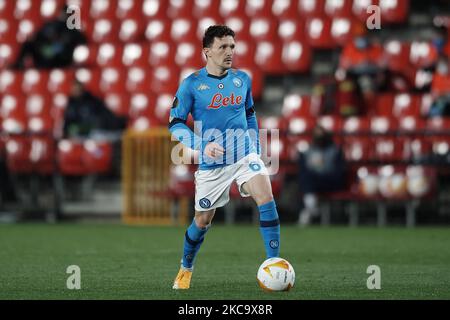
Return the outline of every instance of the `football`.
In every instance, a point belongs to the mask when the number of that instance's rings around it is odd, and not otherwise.
[[[273,291],[287,291],[291,289],[294,285],[295,279],[295,273],[293,268],[291,264],[286,260],[282,258],[269,258],[262,263],[258,270],[257,275],[257,280],[259,285],[263,290],[272,292]]]

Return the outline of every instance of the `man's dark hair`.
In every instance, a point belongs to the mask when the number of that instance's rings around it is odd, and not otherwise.
[[[203,48],[210,48],[214,41],[214,38],[221,38],[226,36],[230,36],[235,37],[235,32],[231,29],[228,27],[224,25],[215,25],[208,27],[208,28],[205,32],[203,39]]]

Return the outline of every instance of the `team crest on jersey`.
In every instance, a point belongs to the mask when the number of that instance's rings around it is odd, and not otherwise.
[[[236,87],[239,88],[242,86],[242,80],[238,78],[233,78],[233,82]]]
[[[210,89],[210,87],[208,85],[204,84],[200,84],[198,88],[197,89],[197,90],[202,91]]]
[[[204,208],[205,209],[209,208],[211,206],[211,202],[207,198],[203,198],[199,200],[199,203],[200,207]]]

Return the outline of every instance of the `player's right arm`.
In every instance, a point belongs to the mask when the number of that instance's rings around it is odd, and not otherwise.
[[[186,124],[187,117],[191,111],[194,101],[189,79],[185,79],[180,86],[174,99],[170,114],[168,127],[173,137],[187,147],[196,150],[202,150],[203,143],[202,138],[194,133]],[[210,141],[205,147],[204,152],[207,156],[212,158],[223,155],[224,149],[218,144]]]

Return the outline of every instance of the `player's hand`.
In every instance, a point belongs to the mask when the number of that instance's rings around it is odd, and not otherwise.
[[[209,157],[211,158],[215,158],[224,154],[224,148],[218,144],[214,142],[209,142],[206,146],[204,150],[204,154]]]

